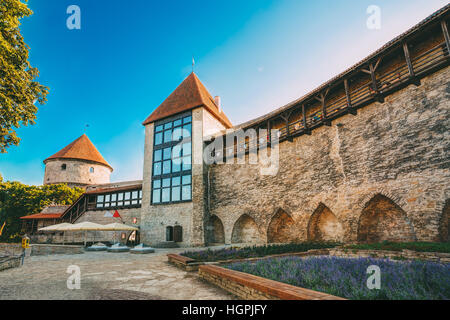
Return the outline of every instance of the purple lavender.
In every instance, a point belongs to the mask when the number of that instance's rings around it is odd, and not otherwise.
[[[363,300],[450,300],[450,264],[440,264],[431,262],[417,261],[398,262],[386,259],[362,258],[315,257],[303,258],[291,256],[293,257],[270,258],[253,262],[240,262],[224,266],[230,269],[248,273],[277,281],[350,299]],[[381,289],[369,290],[366,285],[369,275],[365,272],[370,265],[378,265],[381,270]]]

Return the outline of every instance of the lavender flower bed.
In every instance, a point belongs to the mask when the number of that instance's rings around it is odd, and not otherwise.
[[[366,300],[382,299],[387,300],[433,300],[450,299],[450,264],[442,264],[418,261],[404,262],[398,262],[386,259],[362,258],[354,259],[348,258],[324,257],[311,257],[307,258],[293,257],[272,258],[253,262],[242,262],[230,264],[225,267],[230,269],[247,273],[277,281],[349,299]],[[370,265],[378,265],[381,270],[381,289],[369,290],[366,285],[369,275],[365,272]]]

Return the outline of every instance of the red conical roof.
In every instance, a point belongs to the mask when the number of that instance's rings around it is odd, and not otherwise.
[[[204,107],[227,128],[231,128],[232,124],[224,113],[219,110],[213,99],[207,90],[195,74],[193,71],[172,93],[143,123],[145,125],[173,115],[199,107]]]
[[[77,139],[55,154],[44,160],[45,164],[48,160],[55,159],[78,159],[95,162],[106,166],[113,170],[113,169],[103,157],[94,145],[87,136],[88,135],[84,134]]]

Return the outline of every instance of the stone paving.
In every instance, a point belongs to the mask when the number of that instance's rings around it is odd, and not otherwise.
[[[0,300],[33,299],[70,300],[173,300],[229,300],[234,298],[222,289],[213,286],[200,280],[195,272],[185,272],[167,263],[166,253],[180,253],[185,249],[156,249],[155,254],[141,255],[126,253],[89,252],[83,254],[71,255],[35,256],[27,257],[23,266],[0,272]],[[81,288],[77,290],[68,290],[67,285],[67,279],[71,274],[67,273],[67,268],[71,265],[76,265],[80,267],[81,273]]]

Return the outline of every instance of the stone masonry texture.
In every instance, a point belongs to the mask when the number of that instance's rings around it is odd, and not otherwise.
[[[386,97],[384,104],[376,102],[358,110],[357,116],[347,115],[333,121],[331,127],[323,126],[313,131],[311,136],[305,135],[280,143],[279,171],[275,176],[260,176],[258,165],[223,164],[210,166],[209,191],[210,202],[209,219],[213,222],[208,229],[223,225],[226,243],[248,241],[263,243],[275,239],[306,240],[310,237],[328,240],[332,239],[346,242],[390,240],[397,241],[438,241],[448,237],[448,210],[443,210],[450,193],[450,156],[450,98],[450,69],[448,67],[423,79],[420,86],[411,85]],[[283,228],[278,221],[284,221],[289,225]],[[238,230],[243,226],[248,226],[250,230]],[[215,216],[223,223],[217,223]]]

